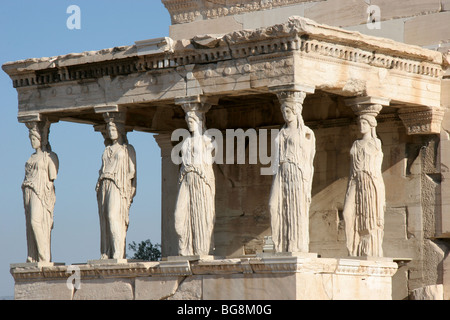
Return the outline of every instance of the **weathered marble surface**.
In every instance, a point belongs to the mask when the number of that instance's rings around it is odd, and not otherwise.
[[[233,96],[239,92],[256,93],[267,92],[269,86],[293,83],[308,84],[326,92],[349,97],[358,95],[383,96],[397,102],[400,110],[411,106],[418,106],[431,112],[440,107],[441,77],[448,60],[442,53],[317,23],[311,20],[296,16],[285,22],[259,29],[234,31],[221,35],[212,35],[174,41],[161,40],[161,44],[153,44],[158,50],[154,51],[135,45],[49,58],[31,59],[7,63],[1,67],[9,74],[19,94],[19,117],[25,117],[41,113],[92,111],[92,107],[104,105],[129,105],[157,102],[163,95],[166,102],[178,97],[202,94]],[[136,128],[153,131],[159,128],[146,128],[136,123]],[[60,116],[71,118],[71,114],[66,113]],[[88,117],[83,121],[94,121]],[[77,95],[81,99],[72,99]]]
[[[386,201],[385,196],[385,187],[382,174],[383,153],[382,148],[382,144],[376,133],[377,122],[376,117],[382,109],[382,105],[376,104],[361,105],[355,104],[353,108],[358,117],[359,130],[362,136],[362,138],[355,141],[350,151],[350,170],[348,183],[343,212],[345,222],[347,246],[350,256],[371,256],[382,257],[383,253],[384,221]]]
[[[182,105],[186,113],[185,118],[191,136],[184,140],[181,150],[182,156],[182,163],[180,169],[178,183],[178,192],[174,216],[175,218],[175,228],[178,238],[178,253],[183,256],[200,255],[208,255],[214,252],[215,199],[215,194],[216,190],[214,173],[212,165],[213,161],[212,153],[213,149],[211,138],[205,134],[206,128],[206,123],[205,114],[209,107],[205,108],[199,103],[190,104],[184,102]]]
[[[80,284],[79,289],[67,286],[67,280],[72,273],[67,271],[70,266],[45,266],[26,268],[18,266],[10,268],[15,281],[15,298],[19,300],[23,299],[104,300],[149,300],[257,300],[274,299],[297,300],[314,299],[318,300],[361,299],[390,300],[392,296],[392,277],[397,269],[397,264],[389,260],[380,261],[368,260],[307,258],[295,256],[267,256],[261,257],[222,259],[210,259],[193,261],[185,260],[150,262],[132,262],[116,264],[79,264]]]
[[[102,157],[102,163],[96,188],[100,225],[100,243],[101,259],[126,259],[126,236],[130,220],[129,215],[129,210],[136,192],[137,183],[136,172],[136,152],[133,146],[128,143],[124,124],[117,121],[114,116],[107,115],[105,147]]]
[[[29,129],[29,136],[32,146],[35,151],[26,163],[25,168],[25,176],[22,186],[26,225],[27,251],[27,262],[51,262],[51,232],[53,228],[53,213],[56,199],[54,183],[57,177],[59,165],[59,161],[57,155],[53,152],[49,143],[48,138],[51,123],[46,121],[25,123]]]
[[[277,140],[278,148],[276,157],[277,161],[269,202],[272,236],[276,252],[309,252],[309,212],[311,201],[311,194],[314,169],[313,165],[316,147],[316,142],[314,132],[304,124],[302,115],[303,103],[307,92],[297,91],[281,91],[278,95],[285,124],[279,133]]]

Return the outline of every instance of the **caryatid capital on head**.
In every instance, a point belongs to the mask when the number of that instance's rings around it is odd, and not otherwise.
[[[353,111],[357,116],[366,115],[377,116],[381,111],[384,106],[389,106],[391,100],[384,98],[375,97],[367,96],[352,98],[345,100],[345,104],[351,107]]]
[[[315,88],[313,86],[298,84],[289,84],[285,85],[280,85],[268,87],[270,91],[276,94],[281,104],[286,103],[294,103],[298,104],[303,105],[304,99],[306,98],[307,94],[311,94],[315,92]]]
[[[376,118],[381,111],[384,106],[389,106],[391,100],[383,98],[368,96],[361,96],[363,97],[352,98],[345,101],[346,105],[351,107],[353,111],[358,118],[358,120],[364,120],[368,121],[372,128],[377,126],[377,122]]]
[[[210,97],[202,96],[197,95],[197,96],[184,97],[180,97],[175,99],[175,104],[181,106],[186,113],[188,112],[205,113],[209,111],[212,105],[218,105],[218,99]]]
[[[29,131],[29,135],[38,138],[41,143],[41,147],[43,151],[51,152],[51,147],[49,141],[50,127],[52,123],[59,122],[53,119],[53,120],[43,116],[39,115],[34,117],[29,117],[26,119],[18,119],[25,124]]]

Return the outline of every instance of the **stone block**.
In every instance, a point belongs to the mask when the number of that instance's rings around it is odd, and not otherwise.
[[[47,280],[38,282],[34,281],[24,281],[16,282],[15,287],[15,300],[72,300],[73,290],[68,288],[66,280]]]
[[[436,45],[442,42],[448,41],[450,38],[450,12],[440,12],[440,13],[418,16],[405,22],[405,43],[422,46],[429,46]]]
[[[441,202],[440,215],[436,217],[437,225],[437,232],[438,236],[448,238],[450,237],[450,172],[442,172],[441,191]],[[446,149],[450,148],[450,144],[448,140],[445,144]],[[449,150],[444,150],[446,155],[450,153]],[[444,147],[444,143],[442,143],[440,147]]]
[[[444,295],[443,294],[443,286],[444,285],[441,284],[437,285],[431,285],[415,289],[411,291],[410,298],[412,300],[443,300]]]
[[[415,16],[428,13],[439,12],[441,7],[440,0],[414,0],[402,1],[380,0],[371,0],[369,4],[374,5],[380,7],[381,21],[393,19],[398,18]]]
[[[368,4],[363,0],[330,0],[328,1],[322,1],[314,4],[304,10],[304,16],[317,22],[340,27],[357,25],[362,24],[367,22],[367,12]]]
[[[135,279],[135,300],[163,300],[169,297],[173,296],[178,288],[180,282],[183,277],[170,276],[166,277],[161,277],[156,276],[152,277],[139,277]]]
[[[278,258],[275,256],[271,258],[266,258],[260,262],[256,261],[250,262],[256,274],[223,275],[220,279],[216,276],[209,275],[204,277],[204,299],[246,299],[263,300],[267,299],[302,300],[312,299],[317,300],[342,299],[391,299],[391,271],[386,272],[386,276],[372,277],[371,275],[384,273],[381,266],[384,262],[362,261],[355,259],[345,259],[338,262],[334,259],[299,259],[292,257],[282,257]],[[393,267],[392,263],[387,262],[385,267],[389,266]],[[378,267],[376,263],[381,263]]]
[[[406,266],[401,266],[393,277],[392,280],[392,299],[395,300],[404,300],[408,299],[408,267]]]
[[[286,7],[276,8],[269,10],[260,11],[237,15],[233,16],[238,23],[241,23],[243,29],[256,29],[262,27],[266,27],[277,24],[282,23],[288,20],[292,16],[304,16],[305,4],[299,4]]]
[[[441,11],[450,11],[450,0],[441,0]]]
[[[412,183],[408,180],[394,175],[389,172],[383,174],[383,177],[386,189],[386,201],[391,205],[396,205],[400,206],[404,204],[404,200],[409,196],[407,193],[406,188],[413,188],[418,185],[413,183],[415,182],[419,183],[421,181],[412,181]],[[410,185],[415,184],[412,186]]]
[[[450,112],[447,111],[442,122],[442,128],[440,136],[440,168],[442,177],[441,184],[441,202],[440,215],[436,216],[437,224],[437,233],[441,236],[450,237],[450,134]],[[450,101],[450,82],[446,80],[442,87],[449,85],[448,92]]]
[[[246,13],[252,13],[262,11],[274,11],[280,8],[292,7],[312,0],[281,0],[273,1],[274,0],[265,1],[243,0],[222,1],[200,0],[189,1],[171,0],[163,0],[164,5],[168,10],[171,16],[172,24],[188,23],[194,21],[204,19],[215,19],[226,16],[235,15],[242,15]],[[313,0],[314,1],[322,1],[320,0]]]
[[[407,229],[406,216],[406,208],[390,208],[392,207],[386,208],[385,217],[384,239],[397,242],[398,241],[407,240],[406,227]],[[398,255],[402,254],[398,251]]]
[[[391,278],[367,278],[356,275],[347,275],[345,276],[333,275],[332,281],[333,283],[333,289],[332,296],[334,300],[392,300],[392,294],[390,290],[386,290],[387,287],[391,287]]]
[[[445,259],[444,259],[442,263],[443,273],[443,296],[445,300],[450,300],[450,255],[447,255]]]
[[[200,300],[204,299],[203,292],[202,280],[202,276],[190,276],[185,279],[180,283],[176,292],[171,296],[166,299],[168,300]]]
[[[448,249],[444,243],[438,240],[433,241],[427,239],[424,241],[423,252],[423,265],[424,269],[428,271],[426,275],[427,279],[424,284],[431,284],[435,283],[437,284],[442,283],[443,279],[443,262],[445,257],[448,253]]]
[[[442,80],[441,95],[441,105],[444,107],[450,108],[450,79],[448,78]]]
[[[423,226],[420,217],[422,217],[422,206],[412,205],[407,207],[408,218],[407,216],[408,223],[407,232],[412,235],[413,235],[418,238],[421,238],[423,234]]]
[[[133,288],[133,284],[134,280],[126,278],[114,278],[112,279],[105,279],[81,280],[81,285],[79,289],[75,291],[73,296],[73,300],[134,300]]]
[[[208,275],[204,276],[203,284],[204,300],[264,300],[268,299],[295,300],[296,294],[296,279],[295,274],[276,275],[272,274],[235,274],[233,275],[225,275],[218,277],[215,275]]]
[[[344,177],[329,184],[326,188],[322,188],[319,192],[313,192],[313,196],[311,204],[310,212],[317,211],[329,210],[330,206],[332,208],[337,206],[339,207],[343,207],[344,198],[345,198],[346,187],[348,183],[348,178]],[[317,179],[316,174],[313,179]]]
[[[329,300],[333,299],[333,289],[334,285],[333,280],[333,275],[329,274],[296,274],[296,280],[297,284],[296,289],[296,300]],[[312,291],[309,289],[314,287],[317,290]]]
[[[310,213],[310,225],[314,226],[311,231],[310,236],[310,242],[317,242],[318,244],[327,242],[332,243],[339,239],[339,231],[343,231],[338,229],[339,223],[338,210],[330,210],[328,211],[314,211]]]
[[[344,28],[344,29],[353,31],[357,31],[363,34],[391,39],[395,41],[402,42],[404,41],[404,23],[405,19],[393,19],[395,20],[380,21],[380,28],[370,28],[366,23],[354,26],[349,26]]]
[[[242,24],[237,21],[231,16],[225,16],[227,17],[216,18],[218,19],[194,21],[188,24],[184,24],[172,25],[169,28],[169,34],[171,39],[176,40],[186,39],[190,39],[198,35],[209,34],[225,34],[231,32],[231,31],[242,30]]]

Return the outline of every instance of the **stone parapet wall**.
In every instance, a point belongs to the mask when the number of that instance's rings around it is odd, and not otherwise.
[[[397,269],[397,264],[392,259],[372,260],[340,259],[326,259],[314,257],[286,256],[271,255],[263,257],[253,256],[229,259],[213,257],[191,260],[179,257],[158,262],[100,262],[68,266],[62,265],[35,265],[26,267],[21,264],[11,266],[11,273],[15,279],[15,299],[20,300],[52,299],[63,300],[233,300],[237,299],[250,300],[258,300],[273,299],[277,300],[314,299],[320,300],[359,299],[390,300],[392,296],[392,278]],[[80,275],[77,283],[74,275]]]

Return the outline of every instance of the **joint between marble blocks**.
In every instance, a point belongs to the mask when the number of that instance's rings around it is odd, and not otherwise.
[[[219,98],[215,97],[209,97],[201,95],[196,95],[192,96],[181,97],[175,98],[174,103],[181,106],[185,112],[192,111],[196,111],[206,113],[210,109],[212,105],[217,105]]]
[[[360,96],[362,97],[357,97],[345,99],[345,103],[347,106],[362,105],[374,105],[389,106],[390,104],[390,99],[385,98],[381,97],[367,96]]]

